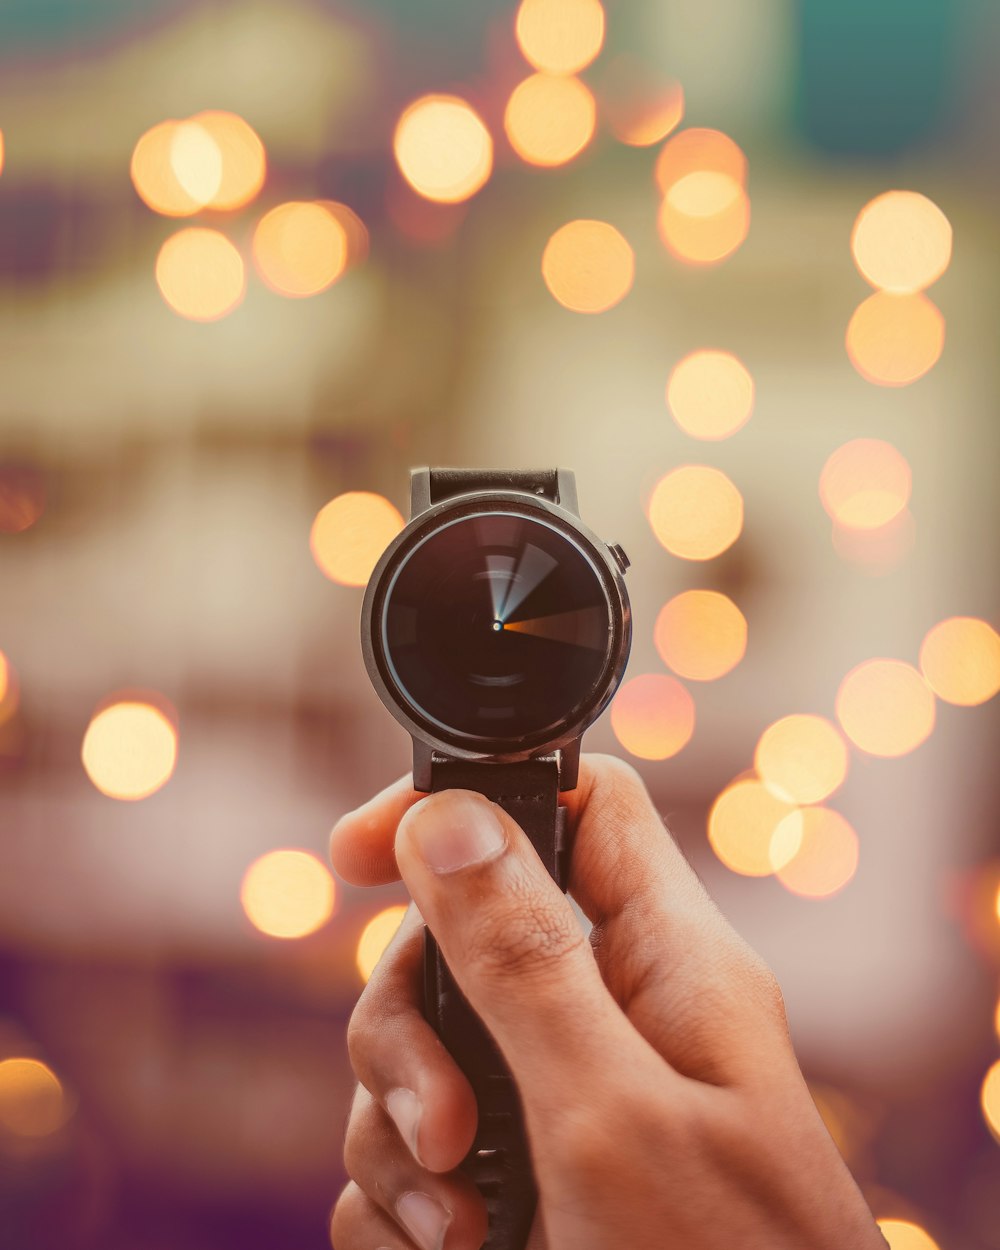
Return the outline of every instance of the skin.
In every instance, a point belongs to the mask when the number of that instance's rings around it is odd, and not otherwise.
[[[348,1049],[358,1082],[345,1138],[345,1164],[351,1179],[334,1206],[330,1231],[335,1250],[480,1250],[487,1231],[486,1207],[473,1183],[456,1169],[474,1139],[477,1111],[472,1088],[420,1011],[422,925],[429,924],[462,991],[495,1037],[519,1087],[539,1197],[529,1250],[885,1250],[886,1243],[812,1102],[790,1042],[780,989],[772,972],[724,919],[667,832],[637,771],[613,756],[583,755],[578,789],[563,796],[575,832],[569,891],[594,926],[589,941],[521,829],[503,810],[471,791],[417,794],[408,775],[338,822],[331,836],[331,858],[338,875],[358,886],[404,880],[414,902],[356,1005],[348,1030]],[[420,836],[461,827],[483,806],[500,819],[506,844],[496,857],[446,874],[432,871],[419,853]],[[410,1236],[396,1209],[397,1198],[414,1190],[436,1199],[447,1218],[443,1240]],[[416,1092],[422,1109],[411,1147],[387,1110],[387,1094],[400,1087]]]

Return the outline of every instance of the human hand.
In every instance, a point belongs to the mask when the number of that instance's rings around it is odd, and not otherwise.
[[[568,890],[593,924],[589,945],[567,899],[549,876],[524,833],[503,810],[474,792],[453,790],[424,797],[406,776],[336,824],[331,837],[332,865],[349,883],[375,885],[403,878],[414,902],[356,1005],[348,1031],[349,1053],[358,1081],[344,1145],[349,1177],[331,1216],[331,1238],[336,1250],[479,1250],[488,1230],[485,1203],[472,1181],[456,1168],[472,1146],[478,1111],[471,1086],[421,1012],[422,924],[428,923],[459,986],[498,1044],[518,1084],[539,1197],[527,1250],[885,1250],[885,1241],[815,1108],[791,1047],[780,990],[771,971],[721,915],[666,830],[637,771],[612,756],[583,755],[577,790],[562,795],[575,836]],[[486,858],[473,862],[465,843],[475,828],[491,828],[499,838]],[[465,866],[449,872],[432,869],[433,855],[446,853]]]

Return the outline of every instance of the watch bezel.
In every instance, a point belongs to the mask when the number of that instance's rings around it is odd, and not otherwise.
[[[456,495],[432,505],[411,519],[384,551],[367,582],[361,613],[361,646],[368,675],[387,709],[415,739],[451,758],[483,762],[518,762],[574,744],[607,706],[621,682],[629,656],[631,641],[631,608],[621,569],[609,547],[585,523],[567,510],[545,498],[516,490],[484,489]],[[582,551],[602,582],[611,611],[612,631],[605,668],[591,695],[571,721],[568,717],[557,725],[556,732],[523,736],[517,749],[496,749],[502,740],[483,738],[470,746],[470,734],[450,737],[414,713],[412,704],[404,698],[390,672],[381,639],[382,608],[393,574],[411,550],[444,525],[483,512],[516,512],[544,520]]]

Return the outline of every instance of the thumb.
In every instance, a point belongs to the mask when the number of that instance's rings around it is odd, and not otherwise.
[[[604,985],[590,947],[564,894],[551,878],[524,832],[503,809],[475,791],[452,789],[429,795],[405,811],[396,831],[395,852],[400,874],[442,951],[457,984],[496,1041],[526,1102],[537,1107],[566,1099],[622,1061],[625,1046],[640,1041]]]

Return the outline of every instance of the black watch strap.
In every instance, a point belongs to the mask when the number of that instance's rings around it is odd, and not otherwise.
[[[424,1014],[471,1083],[478,1103],[478,1125],[475,1141],[460,1166],[483,1193],[489,1216],[489,1231],[482,1250],[524,1250],[538,1201],[519,1094],[509,1069],[494,1040],[459,989],[430,930],[424,926]],[[514,763],[494,764],[442,759],[432,760],[432,792],[454,788],[475,789],[503,807],[524,829],[550,874],[565,891],[568,878],[569,849],[566,843],[565,808],[558,805],[559,773],[557,760],[551,756]]]
[[[430,502],[434,503],[468,491],[493,489],[518,490],[545,497],[553,502],[559,502],[556,469],[542,470],[430,468]]]

